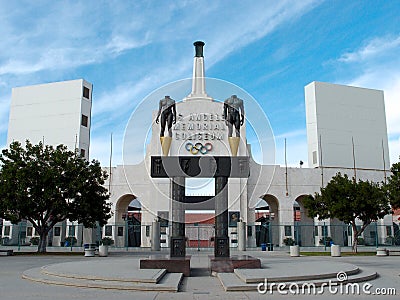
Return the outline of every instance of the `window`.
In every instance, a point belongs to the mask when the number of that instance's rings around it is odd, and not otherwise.
[[[33,227],[27,227],[27,236],[32,236],[33,232]]]
[[[285,225],[284,228],[285,232],[285,236],[292,236],[292,230],[291,226],[287,225]]]
[[[85,87],[83,87],[83,97],[89,99],[90,99],[90,92],[89,88]]]
[[[81,149],[80,151],[80,155],[81,157],[85,157],[86,152],[85,149]]]
[[[313,164],[317,164],[317,151],[313,151],[312,154],[312,160]]]
[[[106,225],[105,228],[105,236],[112,236],[112,226],[110,225]]]
[[[386,226],[386,232],[387,236],[392,236],[392,227],[390,226]]]
[[[318,228],[319,230],[318,226],[315,226],[315,236],[318,236],[319,235],[319,231]]]
[[[149,237],[150,235],[150,226],[148,225],[146,225],[145,229],[146,233],[146,237]]]
[[[70,225],[69,227],[69,231],[68,235],[71,236],[75,236],[75,226],[74,225]]]
[[[376,232],[374,231],[370,231],[370,238],[374,238],[372,239],[376,238]]]
[[[62,229],[58,226],[56,227],[54,227],[54,236],[60,236],[61,230]]]
[[[10,226],[4,226],[4,236],[9,236],[10,234],[10,228],[11,230]]]
[[[88,127],[88,116],[87,116],[83,114],[82,113],[81,120],[81,125],[85,127]]]
[[[117,235],[119,236],[123,236],[124,227],[121,226],[117,228]]]

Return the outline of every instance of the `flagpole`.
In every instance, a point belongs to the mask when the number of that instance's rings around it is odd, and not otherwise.
[[[112,162],[113,146],[113,133],[111,133],[110,140],[110,151],[109,168],[109,189],[108,189],[111,194],[111,185],[112,169]]]
[[[386,184],[387,179],[386,174],[386,165],[385,158],[384,143],[382,138],[382,149],[383,161],[384,177],[384,183]]]
[[[321,133],[319,137],[320,158],[321,175],[321,187],[324,187],[324,173],[323,164],[322,147],[322,143],[321,139],[322,141]]]
[[[354,182],[357,182],[356,164],[355,151],[354,140],[352,136],[352,148],[353,158],[353,162],[354,178]]]
[[[286,196],[288,196],[289,195],[288,190],[288,176],[287,159],[287,150],[286,137],[285,139],[285,167],[285,180],[286,192]]]

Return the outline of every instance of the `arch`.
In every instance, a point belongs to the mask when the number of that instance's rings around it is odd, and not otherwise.
[[[308,210],[304,206],[304,199],[309,195],[299,195],[295,200],[293,204],[293,208],[295,225],[295,231],[294,236],[297,243],[302,246],[315,246],[314,219],[308,216]],[[296,209],[296,208],[299,208],[299,214]]]
[[[118,232],[114,232],[116,246],[133,247],[139,247],[141,244],[141,204],[139,200],[135,195],[131,194],[122,195],[117,201],[115,208],[115,230]]]
[[[280,241],[279,211],[279,201],[274,195],[270,194],[266,194],[261,197],[259,201],[255,207],[256,215],[256,221],[261,222],[261,225],[257,225],[256,230],[256,243],[258,247],[262,243],[271,243],[274,245],[279,245]]]
[[[136,199],[138,198],[132,194],[126,194],[119,197],[119,198],[116,203],[115,208],[115,223],[125,223],[124,216],[128,211],[128,207],[131,202]]]

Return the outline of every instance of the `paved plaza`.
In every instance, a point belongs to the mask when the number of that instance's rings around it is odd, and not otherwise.
[[[156,288],[145,291],[123,290],[119,288],[115,289],[111,287],[115,282],[101,288],[78,287],[73,284],[69,286],[41,283],[22,278],[25,274],[34,278],[40,273],[36,270],[44,270],[41,279],[45,279],[52,274],[62,282],[73,282],[71,278],[58,277],[73,273],[75,277],[84,277],[91,276],[91,279],[117,278],[123,281],[128,278],[132,281],[149,278],[148,282],[141,284],[148,287],[162,275],[160,271],[144,270],[138,271],[139,259],[148,256],[151,252],[114,252],[107,258],[89,258],[82,256],[53,255],[39,256],[28,255],[4,256],[0,257],[0,295],[2,300],[11,299],[181,299],[284,299],[292,296],[298,299],[320,299],[322,295],[291,295],[290,291],[286,290],[287,295],[282,294],[276,290],[262,295],[255,290],[249,291],[226,291],[219,276],[211,276],[208,267],[208,256],[213,252],[189,250],[191,257],[191,277],[182,277],[177,292],[160,287],[180,279],[174,274],[169,278],[161,280]],[[343,257],[290,257],[286,251],[275,251],[271,252],[253,251],[239,252],[234,250],[232,254],[246,254],[260,258],[264,269],[268,272],[277,273],[274,277],[307,274],[326,274],[330,272],[334,273],[340,270],[348,272],[351,277],[357,267],[363,271],[359,274],[369,274],[378,273],[378,278],[366,281],[372,286],[369,290],[372,294],[378,288],[395,288],[397,296],[369,295],[361,293],[361,295],[341,295],[340,291],[332,295],[326,287],[322,297],[334,299],[398,299],[400,291],[400,256],[379,257],[373,256]],[[238,274],[247,277],[249,281],[260,274],[261,270],[244,270]],[[120,286],[133,286],[135,282],[123,282]],[[102,281],[93,280],[100,286]],[[360,286],[366,283],[360,282]]]

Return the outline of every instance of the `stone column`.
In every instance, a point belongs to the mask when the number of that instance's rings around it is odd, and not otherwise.
[[[230,255],[229,243],[228,228],[228,186],[227,188],[228,177],[215,177],[215,215],[215,236],[214,253],[215,257],[229,257]]]
[[[185,177],[174,177],[170,179],[171,181],[171,189],[170,193],[171,205],[171,214],[172,226],[170,242],[170,253],[171,257],[185,257],[186,253],[185,236],[185,214],[184,207],[183,203],[185,195]]]
[[[151,250],[154,251],[160,251],[160,222],[156,221],[154,221],[152,222],[151,233]]]
[[[245,251],[246,249],[246,222],[238,222],[237,225],[238,243],[238,250],[241,251]]]

